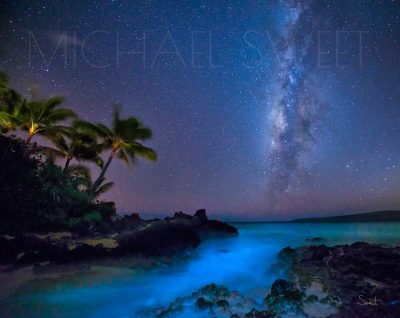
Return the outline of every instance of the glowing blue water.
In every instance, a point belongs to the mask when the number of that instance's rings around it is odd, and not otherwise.
[[[40,288],[31,285],[20,289],[21,292],[0,302],[0,317],[44,318],[49,317],[86,317],[90,318],[129,317],[152,317],[154,308],[166,305],[177,297],[188,295],[209,283],[217,283],[259,299],[263,298],[275,277],[268,269],[276,260],[276,255],[284,246],[296,246],[309,244],[305,238],[320,237],[326,239],[323,243],[328,245],[350,243],[360,240],[377,243],[400,244],[400,224],[377,223],[327,224],[253,223],[248,224],[236,224],[240,233],[240,237],[209,240],[203,243],[189,259],[170,266],[166,266],[155,270],[122,270],[100,269],[90,273],[72,274],[57,277],[40,285]]]

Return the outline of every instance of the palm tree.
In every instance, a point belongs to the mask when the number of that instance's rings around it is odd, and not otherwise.
[[[32,138],[36,135],[40,135],[47,139],[53,141],[61,135],[67,135],[71,132],[69,128],[60,124],[69,119],[77,119],[77,115],[70,109],[58,107],[64,102],[64,98],[61,96],[55,96],[42,100],[34,100],[24,104],[20,113],[19,118],[21,128],[29,132],[25,143],[29,144]]]
[[[106,163],[102,169],[100,174],[89,191],[89,195],[93,196],[94,192],[104,180],[106,172],[115,156],[125,162],[129,166],[132,161],[138,156],[142,157],[151,161],[156,161],[157,157],[155,151],[152,149],[144,146],[140,141],[148,140],[152,137],[152,133],[151,129],[144,126],[138,118],[134,117],[129,117],[125,119],[120,119],[120,115],[118,109],[114,106],[114,115],[111,129],[101,123],[93,124],[83,122],[77,123],[80,127],[85,128],[89,131],[95,131],[103,140],[103,144],[104,150],[111,150],[110,154]]]
[[[101,168],[103,167],[104,163],[102,159],[99,155],[99,153],[102,149],[102,145],[97,143],[97,139],[95,135],[81,129],[74,123],[71,125],[68,136],[56,135],[51,142],[56,146],[56,149],[52,148],[46,148],[44,149],[50,157],[56,157],[66,159],[63,171],[66,172],[72,159],[75,159],[79,161],[88,161],[94,163]]]
[[[81,165],[72,165],[67,168],[68,175],[79,184],[78,189],[76,189],[81,191],[84,190],[88,191],[88,190],[93,188],[93,191],[91,198],[95,199],[112,188],[115,184],[112,182],[104,183],[105,177],[95,189],[93,187],[93,183],[91,178],[90,169],[85,166]]]
[[[0,71],[0,129],[1,133],[6,133],[10,131],[16,129],[18,122],[18,118],[21,107],[24,102],[21,96],[13,89],[8,86],[9,78],[6,74]]]

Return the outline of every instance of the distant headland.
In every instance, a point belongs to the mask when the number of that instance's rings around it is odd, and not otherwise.
[[[389,211],[378,211],[362,213],[346,215],[325,217],[308,218],[304,218],[296,219],[289,222],[306,223],[318,223],[323,222],[321,223],[350,222],[400,222],[400,211],[391,210]]]

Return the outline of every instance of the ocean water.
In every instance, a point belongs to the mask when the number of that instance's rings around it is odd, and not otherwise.
[[[373,243],[400,244],[400,223],[338,223],[334,224],[320,223],[236,223],[240,233],[238,237],[211,239],[204,242],[188,257],[183,260],[154,269],[143,270],[135,269],[96,268],[88,272],[58,275],[51,277],[36,278],[19,287],[18,291],[0,300],[0,317],[13,317],[34,318],[63,317],[114,318],[154,317],[154,309],[165,306],[176,298],[186,296],[207,284],[214,283],[226,286],[231,290],[236,290],[259,301],[266,295],[272,283],[279,275],[269,269],[276,261],[276,254],[285,246],[298,246],[312,244],[307,238],[320,237],[325,239],[322,243],[328,245],[351,243],[358,241],[365,241]]]

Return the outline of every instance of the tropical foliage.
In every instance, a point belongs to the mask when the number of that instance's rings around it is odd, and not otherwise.
[[[40,135],[49,140],[52,141],[60,135],[68,135],[71,128],[60,124],[70,119],[77,119],[77,116],[74,111],[66,108],[60,108],[60,105],[64,102],[64,98],[61,96],[55,96],[47,99],[35,100],[23,103],[18,117],[17,118],[19,122],[18,126],[29,133],[25,142],[29,143],[34,136]]]
[[[115,156],[123,161],[129,166],[137,157],[141,157],[151,161],[156,161],[156,154],[154,150],[145,146],[140,142],[152,138],[152,131],[148,128],[142,125],[141,121],[134,117],[129,117],[126,119],[121,119],[119,110],[115,106],[114,108],[112,127],[110,128],[101,123],[93,124],[85,122],[77,122],[76,125],[89,133],[97,134],[102,140],[103,150],[108,150],[110,151],[108,159],[96,181],[93,184],[90,190],[90,195],[93,195],[95,191],[104,180],[106,172]]]
[[[129,167],[139,157],[152,161],[156,160],[155,150],[145,146],[143,142],[151,138],[153,132],[136,117],[121,119],[119,110],[115,107],[110,128],[100,123],[91,123],[80,119],[74,111],[62,106],[65,100],[61,95],[48,98],[25,98],[9,86],[8,76],[0,71],[0,145],[3,153],[0,159],[0,224],[0,232],[18,223],[25,224],[18,229],[23,230],[35,228],[65,228],[77,226],[83,222],[88,223],[98,222],[115,214],[114,203],[100,202],[98,198],[115,184],[106,180],[106,173],[114,157],[123,160]],[[91,170],[82,162],[90,162],[101,169],[96,179],[92,180]],[[107,151],[109,152],[105,165],[101,154]],[[6,136],[12,132],[18,136],[26,135],[24,141],[14,135]],[[25,217],[27,222],[21,222]]]
[[[9,79],[7,75],[0,71],[0,130],[2,133],[6,133],[10,131],[15,130],[18,124],[19,112],[24,101],[20,95],[14,90],[8,86]]]
[[[47,154],[52,160],[57,159],[65,159],[64,170],[66,172],[70,164],[71,160],[75,159],[78,161],[86,161],[91,162],[102,168],[103,166],[103,160],[100,155],[103,146],[97,142],[97,135],[82,131],[75,123],[73,123],[66,136],[62,134],[56,134],[52,141],[55,147],[56,148],[43,148],[47,153]]]

